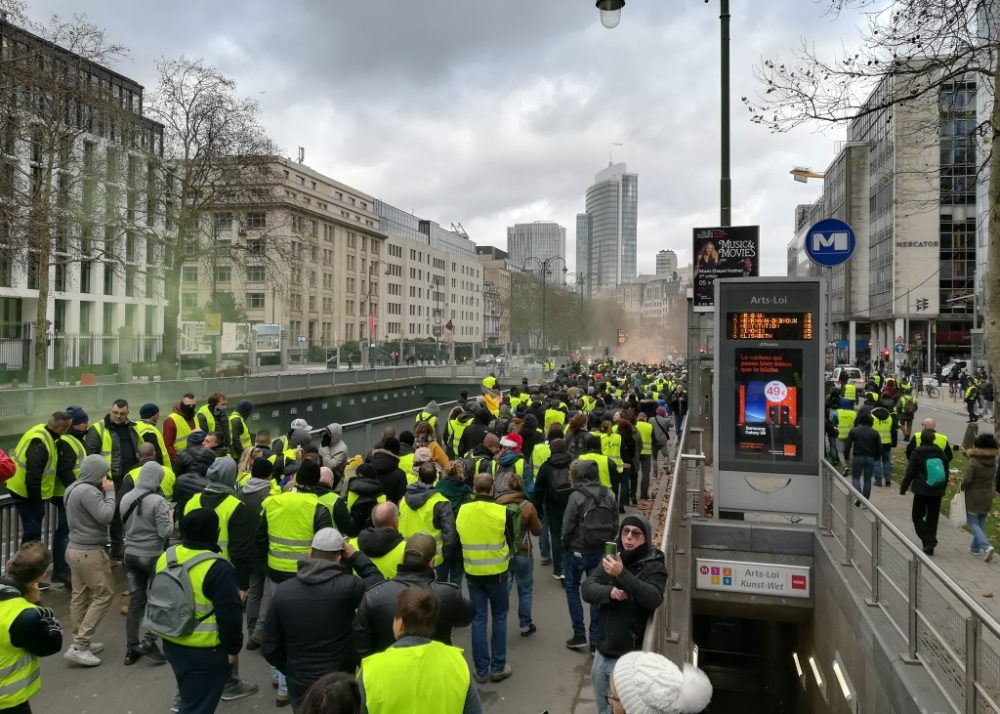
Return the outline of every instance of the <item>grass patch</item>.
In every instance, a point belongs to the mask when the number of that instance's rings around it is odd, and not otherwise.
[[[945,496],[942,501],[942,516],[946,518],[950,515],[951,500],[959,490],[964,475],[967,458],[955,448],[950,468],[949,478]],[[985,532],[989,542],[1000,550],[1000,496],[995,496],[986,520]],[[907,465],[905,454],[905,445],[902,445],[893,451],[893,461],[894,487],[898,487],[904,477]],[[966,525],[963,529],[971,535],[971,532]]]

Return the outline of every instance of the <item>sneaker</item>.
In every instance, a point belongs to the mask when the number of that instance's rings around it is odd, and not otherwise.
[[[136,649],[129,648],[127,649],[123,664],[126,666],[130,666],[135,664],[138,660],[142,658],[143,653]]]
[[[924,553],[929,556],[933,556],[934,554],[934,547],[930,546],[932,547],[924,547],[923,550]]]
[[[170,709],[171,712],[179,712],[180,708],[180,697],[179,692],[174,695],[173,702]]]
[[[241,680],[232,684],[227,684],[223,691],[222,698],[223,701],[232,701],[247,697],[257,693],[258,686]]]
[[[491,673],[489,677],[491,681],[496,682],[502,681],[508,678],[512,675],[512,668],[508,663],[501,672]]]
[[[278,707],[287,707],[290,703],[290,696],[287,694],[276,694],[275,705]]]
[[[527,637],[533,634],[537,631],[537,627],[532,623],[527,628],[522,627],[520,630],[521,637]]]
[[[48,591],[51,587],[51,583],[42,581],[37,582],[37,587],[40,592]]]
[[[483,684],[487,682],[489,678],[487,674],[480,675],[476,673],[473,673],[473,676],[476,682],[480,684]]]
[[[548,566],[552,564],[552,559],[543,557],[539,563],[543,566]]]
[[[277,678],[278,677],[272,676],[271,680],[272,688],[276,690],[279,688],[279,682]]]
[[[95,667],[101,665],[101,660],[88,649],[81,649],[73,645],[64,653],[64,658],[71,662],[82,666],[91,667]]]
[[[566,641],[566,647],[572,649],[585,649],[589,646],[587,640],[585,636],[574,636]]]
[[[993,556],[995,550],[993,546],[988,546],[985,551],[985,556],[984,558],[985,562],[990,562]]]
[[[158,663],[162,663],[166,662],[166,658],[158,646],[155,641],[150,641],[148,640],[141,643],[137,648],[140,654],[147,656],[152,661]]]
[[[103,643],[97,642],[91,642],[88,648],[90,652],[96,655],[102,652],[104,648]]]
[[[565,581],[565,576],[563,573],[559,573],[553,572],[552,575],[553,578],[560,581]]]

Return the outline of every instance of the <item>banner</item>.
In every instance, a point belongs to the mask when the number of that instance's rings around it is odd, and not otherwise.
[[[258,354],[279,352],[281,348],[281,329],[280,325],[272,324],[258,324],[253,326],[256,340],[256,349]]]
[[[702,311],[711,311],[714,307],[715,281],[717,277],[757,277],[759,273],[759,226],[737,226],[729,227],[695,228],[693,232],[693,285],[694,309]]]
[[[222,325],[221,348],[221,353],[226,354],[249,352],[250,329],[250,325],[246,323],[240,323],[224,322]]]
[[[182,321],[180,324],[179,347],[179,353],[182,355],[212,355],[212,337],[206,335],[205,326],[204,322],[190,321]]]

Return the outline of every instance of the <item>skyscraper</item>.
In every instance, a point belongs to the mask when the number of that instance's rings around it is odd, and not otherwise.
[[[637,229],[638,175],[627,173],[626,163],[610,165],[596,175],[594,184],[587,189],[585,214],[577,215],[577,271],[586,274],[588,294],[615,288],[622,283],[634,279],[637,273]]]
[[[565,267],[566,251],[566,229],[555,222],[537,221],[536,222],[515,224],[507,229],[507,247],[510,261],[513,265],[530,270],[539,270],[540,266],[532,258],[542,261],[555,257],[561,258],[563,262],[553,261],[550,270],[561,270]]]
[[[656,275],[668,275],[677,271],[678,261],[676,253],[671,250],[662,250],[657,253],[656,260]]]

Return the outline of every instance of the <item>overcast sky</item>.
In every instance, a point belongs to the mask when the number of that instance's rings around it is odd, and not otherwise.
[[[614,157],[639,175],[639,271],[653,273],[655,252],[668,247],[678,253],[682,265],[690,262],[691,227],[718,224],[719,134],[719,29],[718,0],[628,0],[618,29],[603,29],[592,0],[308,0],[203,2],[191,0],[152,3],[133,0],[31,0],[30,14],[34,20],[82,12],[132,53],[114,68],[153,89],[157,57],[201,56],[238,80],[241,93],[260,99],[264,125],[289,158],[303,145],[308,166],[369,194],[446,226],[461,222],[475,242],[506,247],[506,227],[520,221],[553,220],[567,228],[567,259],[574,269],[575,215],[583,210],[584,192],[607,162],[614,141]],[[785,247],[793,234],[793,206],[816,199],[820,185],[794,183],[788,172],[794,164],[824,169],[845,132],[841,127],[820,135],[803,128],[789,135],[774,135],[751,123],[739,97],[757,94],[751,67],[763,55],[788,55],[803,37],[832,49],[855,41],[857,16],[827,17],[826,0],[734,0],[732,24],[732,142],[734,225],[760,224],[763,274],[785,275]]]

